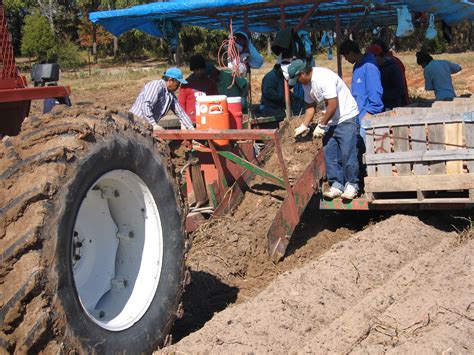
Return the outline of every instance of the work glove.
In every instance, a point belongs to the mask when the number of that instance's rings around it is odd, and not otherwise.
[[[156,131],[164,130],[164,128],[156,123],[155,123],[151,126],[153,126],[153,132],[158,132]]]
[[[306,125],[302,123],[299,127],[296,128],[294,132],[294,136],[295,138],[299,136],[304,136],[308,133],[309,129]]]
[[[313,137],[316,138],[322,138],[324,135],[326,131],[325,130],[327,127],[327,125],[318,124],[316,128],[314,129],[313,133]]]

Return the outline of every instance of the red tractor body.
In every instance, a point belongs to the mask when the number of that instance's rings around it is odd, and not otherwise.
[[[0,0],[0,138],[6,135],[17,135],[20,131],[23,119],[29,115],[31,100],[55,97],[64,97],[70,95],[70,88],[61,86],[27,87],[26,77],[19,74],[15,61],[11,39],[8,29],[5,13],[3,6]]]

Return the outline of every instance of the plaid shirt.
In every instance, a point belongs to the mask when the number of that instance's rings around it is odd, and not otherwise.
[[[138,96],[135,102],[131,108],[130,112],[144,119],[151,124],[158,123],[161,118],[166,115],[170,108],[174,112],[182,124],[187,129],[193,129],[193,124],[188,116],[180,105],[175,95],[167,90],[166,83],[163,79],[152,81],[146,84]]]

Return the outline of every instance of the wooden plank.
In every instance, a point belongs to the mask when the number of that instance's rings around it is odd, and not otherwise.
[[[370,203],[373,205],[393,205],[398,204],[402,205],[411,204],[470,204],[471,202],[468,198],[464,198],[460,197],[458,198],[427,198],[421,201],[415,198],[409,199],[385,199],[375,200]]]
[[[474,110],[474,105],[467,105],[457,104],[455,105],[445,105],[435,109],[432,110],[435,112],[451,113],[455,114],[458,113],[462,113],[472,111]]]
[[[411,143],[413,151],[424,152],[427,150],[427,146],[426,139],[427,141],[426,132],[426,127],[427,126],[423,125],[410,126],[411,133],[411,137],[413,140]],[[415,175],[428,175],[428,164],[421,162],[415,162],[413,165],[413,171]]]
[[[465,112],[460,113],[456,113],[452,114],[448,113],[423,113],[419,115],[408,115],[388,117],[380,117],[376,116],[368,118],[364,118],[361,123],[362,127],[366,128],[372,128],[402,126],[413,125],[442,123],[449,122],[463,122],[467,119],[464,114]]]
[[[366,143],[366,152],[364,156],[368,154],[374,154],[374,131],[373,129],[369,129],[365,131],[366,135],[365,139]],[[376,176],[376,172],[375,165],[367,165],[367,175],[373,177],[371,176]]]
[[[408,128],[409,127],[403,126],[399,127],[393,127],[393,144],[395,153],[400,152],[405,152],[409,151]],[[411,168],[409,163],[398,163],[396,164],[398,175],[402,176],[411,175]]]
[[[463,142],[462,143],[463,138],[462,131],[462,123],[450,123],[445,125],[445,142],[452,145],[446,145],[446,151],[459,149],[461,148],[453,146],[453,145],[457,145],[461,146]],[[446,174],[461,174],[463,171],[463,161],[451,161],[446,163]]]
[[[464,129],[465,137],[465,141],[467,145],[474,145],[474,122],[465,122]],[[467,162],[467,165],[469,173],[474,173],[474,161],[472,160]]]
[[[470,189],[474,188],[474,173],[472,174],[433,175],[411,176],[374,177],[367,177],[364,179],[365,189],[366,192],[395,192],[418,191],[458,190]]]
[[[456,98],[452,101],[435,101],[432,105],[433,108],[447,107],[451,107],[459,105],[466,105],[466,106],[474,104],[474,100],[473,99],[465,98]]]
[[[397,116],[401,116],[416,115],[428,113],[433,112],[431,108],[429,107],[399,107],[394,109],[395,112]]]
[[[370,165],[368,158],[372,156],[376,157],[380,155],[391,155],[390,137],[388,128],[375,128],[374,131],[374,144],[375,154],[371,155],[366,155],[366,159],[367,165]],[[376,176],[392,176],[392,165],[386,161],[382,160],[379,160],[379,163],[382,162],[385,164],[377,164],[377,171]]]
[[[450,151],[442,150],[415,151],[392,153],[366,155],[365,160],[367,164],[389,164],[398,163],[421,162],[433,162],[461,160],[474,160],[474,149],[459,149]],[[440,145],[444,148],[444,143]],[[436,165],[441,163],[432,163]],[[446,172],[443,169],[443,174]]]
[[[437,144],[437,142],[445,142],[444,135],[444,124],[429,124],[428,127],[428,139],[429,151],[439,153],[446,148],[445,147],[444,144]],[[440,163],[430,163],[430,174],[446,174],[446,162]],[[449,159],[452,160],[457,160],[455,159]]]

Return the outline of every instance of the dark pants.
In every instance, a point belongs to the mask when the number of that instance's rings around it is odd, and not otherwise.
[[[356,120],[357,116],[334,126],[329,126],[328,130],[323,138],[323,149],[326,167],[326,175],[330,185],[343,191],[346,185],[351,184],[359,191],[359,165],[358,156],[357,139],[359,132],[359,127]]]

